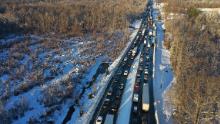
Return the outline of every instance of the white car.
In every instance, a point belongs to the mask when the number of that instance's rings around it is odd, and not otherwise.
[[[127,61],[127,57],[125,57],[124,60],[124,62]]]
[[[124,73],[125,76],[129,75],[128,74],[128,70],[125,70]]]
[[[133,102],[138,102],[138,94],[136,93],[134,93],[133,100]]]
[[[96,121],[96,124],[102,124],[103,119],[102,116],[99,116]]]
[[[147,44],[146,40],[145,38],[144,42],[145,46]]]
[[[148,69],[146,69],[143,71],[145,72],[143,73],[148,75],[149,73],[148,74]]]

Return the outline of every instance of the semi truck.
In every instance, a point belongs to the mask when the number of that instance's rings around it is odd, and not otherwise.
[[[144,83],[143,86],[142,99],[142,110],[146,112],[149,111],[150,104],[149,103],[149,84],[148,83]]]

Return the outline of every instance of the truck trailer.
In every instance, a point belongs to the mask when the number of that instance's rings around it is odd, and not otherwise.
[[[149,103],[149,84],[148,83],[144,83],[143,86],[142,99],[142,110],[146,112],[149,111],[150,104]]]

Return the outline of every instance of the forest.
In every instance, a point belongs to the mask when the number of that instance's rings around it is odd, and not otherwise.
[[[183,123],[197,124],[210,123],[216,124],[219,123],[220,107],[220,40],[220,15],[216,12],[208,12],[210,13],[203,12],[197,8],[209,7],[213,8],[220,7],[219,3],[209,3],[198,1],[193,1],[196,3],[188,5],[187,1],[183,1],[167,0],[168,4],[166,10],[166,14],[169,14],[171,12],[177,12],[177,16],[172,20],[165,21],[167,28],[165,45],[171,52],[171,61],[173,68],[175,76],[175,81],[174,85],[171,89],[168,94],[172,97],[172,103],[175,107],[174,118],[174,123],[182,124]]]

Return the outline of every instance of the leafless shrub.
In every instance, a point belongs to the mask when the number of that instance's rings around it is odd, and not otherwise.
[[[73,88],[73,83],[66,81],[65,81],[66,83],[59,84],[55,85],[52,85],[47,88],[43,90],[44,97],[41,100],[42,103],[46,106],[51,106],[56,104],[60,102],[64,99],[68,97],[71,97],[73,90],[72,92]]]

